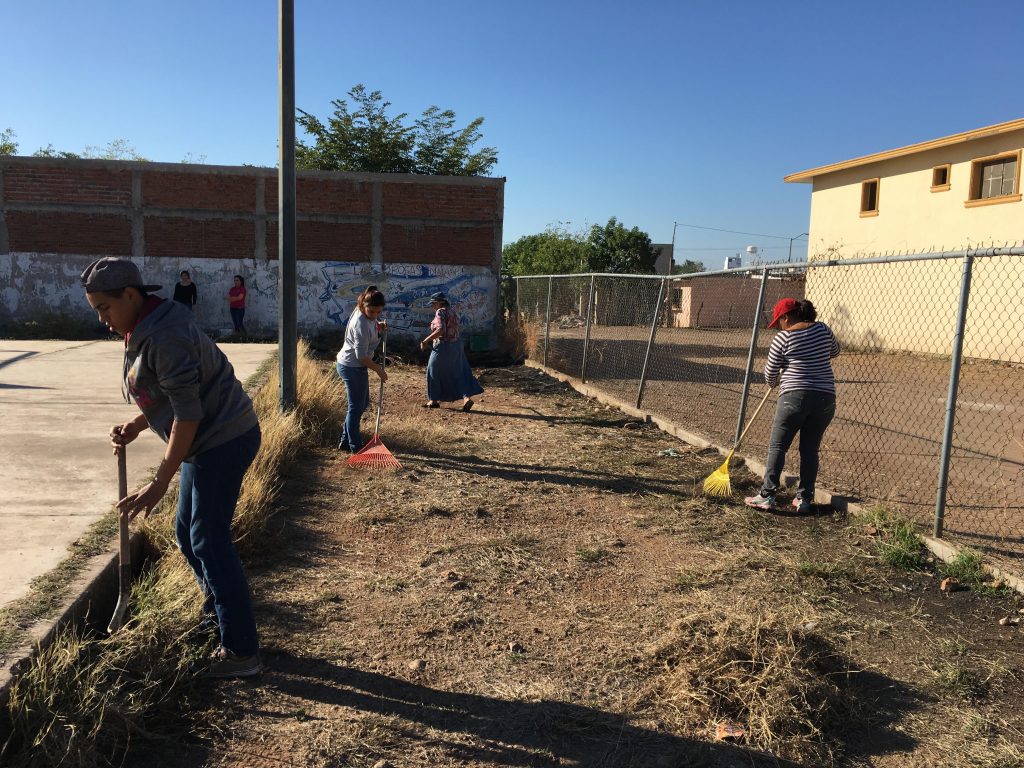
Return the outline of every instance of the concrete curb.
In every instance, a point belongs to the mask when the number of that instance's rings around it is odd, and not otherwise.
[[[546,367],[535,361],[526,359],[524,365],[570,385],[574,389],[581,394],[618,409],[629,415],[655,425],[661,430],[678,438],[688,444],[704,449],[713,449],[723,456],[728,454],[729,449],[715,444],[709,438],[687,429],[665,418],[658,417],[618,399],[573,377]],[[867,511],[865,506],[847,496],[832,492],[818,487],[815,494],[815,503],[829,506],[846,513],[859,514]],[[948,563],[960,554],[959,548],[945,540],[918,534],[922,544],[936,557]],[[1024,595],[1024,579],[983,562],[982,569],[1018,592]],[[734,458],[738,461],[742,461],[751,472],[763,478],[766,468],[763,462],[751,457],[737,454]],[[798,481],[796,476],[784,473],[781,482],[788,487]]]
[[[56,617],[38,620],[28,631],[26,640],[9,654],[13,661],[0,671],[0,744],[5,740],[7,728],[6,708],[14,681],[27,670],[36,656],[50,646],[61,630],[70,625],[81,625],[91,616],[95,622],[105,626],[116,605],[119,588],[119,546],[116,538],[106,551],[90,559],[68,587],[69,596],[58,611]],[[147,558],[146,540],[141,532],[135,532],[130,538],[133,579],[137,578]]]

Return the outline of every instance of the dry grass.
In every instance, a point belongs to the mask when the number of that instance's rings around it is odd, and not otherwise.
[[[675,713],[675,724],[686,732],[707,738],[719,722],[729,721],[744,727],[747,742],[765,751],[786,758],[811,761],[813,765],[831,764],[831,749],[822,728],[842,708],[842,690],[839,683],[849,671],[842,657],[814,632],[822,617],[810,604],[798,599],[778,602],[767,608],[763,601],[743,599],[723,601],[723,595],[697,593],[696,609],[678,620],[653,650],[653,657],[665,670],[648,693],[660,710]]]
[[[133,737],[146,735],[146,719],[158,715],[174,718],[178,701],[195,675],[190,669],[203,650],[189,642],[187,632],[199,619],[200,597],[190,570],[175,552],[172,530],[176,494],[167,494],[156,517],[146,523],[145,531],[160,551],[173,556],[160,558],[146,576],[133,586],[129,623],[111,638],[70,630],[63,632],[12,687],[8,708],[13,730],[3,752],[4,764],[29,767],[71,765],[88,767],[108,764],[126,749]],[[250,537],[262,530],[272,510],[285,472],[306,441],[337,433],[340,395],[338,382],[309,357],[308,348],[302,343],[299,355],[297,408],[284,416],[277,408],[278,380],[275,371],[254,399],[263,435],[260,451],[246,475],[234,522],[237,539],[244,558]]]

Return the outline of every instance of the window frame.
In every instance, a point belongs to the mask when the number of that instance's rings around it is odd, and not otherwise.
[[[951,190],[951,163],[947,163],[932,167],[932,182],[930,188],[931,193]],[[945,170],[945,182],[940,184],[936,184],[936,171]]]
[[[862,180],[861,185],[860,210],[859,214],[861,218],[878,216],[880,207],[880,177]],[[875,184],[874,199],[874,208],[865,210],[867,185]]]
[[[970,183],[968,189],[968,198],[963,205],[968,208],[997,204],[1019,202],[1022,198],[1020,187],[1021,165],[1022,151],[1019,149],[1014,151],[1004,152],[988,156],[972,159],[971,164],[971,170]],[[1011,159],[1016,161],[1015,167],[1014,192],[1010,194],[984,198],[974,196],[977,189],[980,195],[980,175],[983,165],[997,161],[1005,161]]]

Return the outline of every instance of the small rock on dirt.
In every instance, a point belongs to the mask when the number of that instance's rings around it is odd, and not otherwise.
[[[385,760],[380,760],[373,764],[373,768],[393,768],[392,764]]]
[[[720,741],[736,741],[740,740],[744,737],[745,733],[744,729],[736,723],[729,721],[722,721],[717,724],[716,729],[716,739]]]
[[[520,654],[525,652],[526,648],[517,642],[510,642],[508,645],[508,649],[510,653],[518,653]]]
[[[954,577],[946,577],[940,583],[940,591],[948,593],[954,592],[960,590],[962,587],[958,579]]]
[[[625,422],[622,426],[623,429],[634,430],[640,429],[642,426],[641,422],[632,421],[628,422]]]
[[[1020,619],[1016,617],[1002,617],[999,621],[1000,626],[1016,626],[1020,624]]]
[[[451,583],[450,586],[451,590],[464,590],[469,588],[469,584],[462,580],[458,580]]]
[[[420,659],[416,659],[408,662],[408,667],[411,671],[415,671],[417,672],[422,671],[426,668],[427,664],[426,660]]]

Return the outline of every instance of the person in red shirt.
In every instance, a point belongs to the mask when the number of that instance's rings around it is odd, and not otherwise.
[[[246,291],[244,278],[239,275],[235,275],[233,288],[229,289],[228,296],[229,308],[234,328],[235,333],[245,334],[244,319],[246,304]]]

